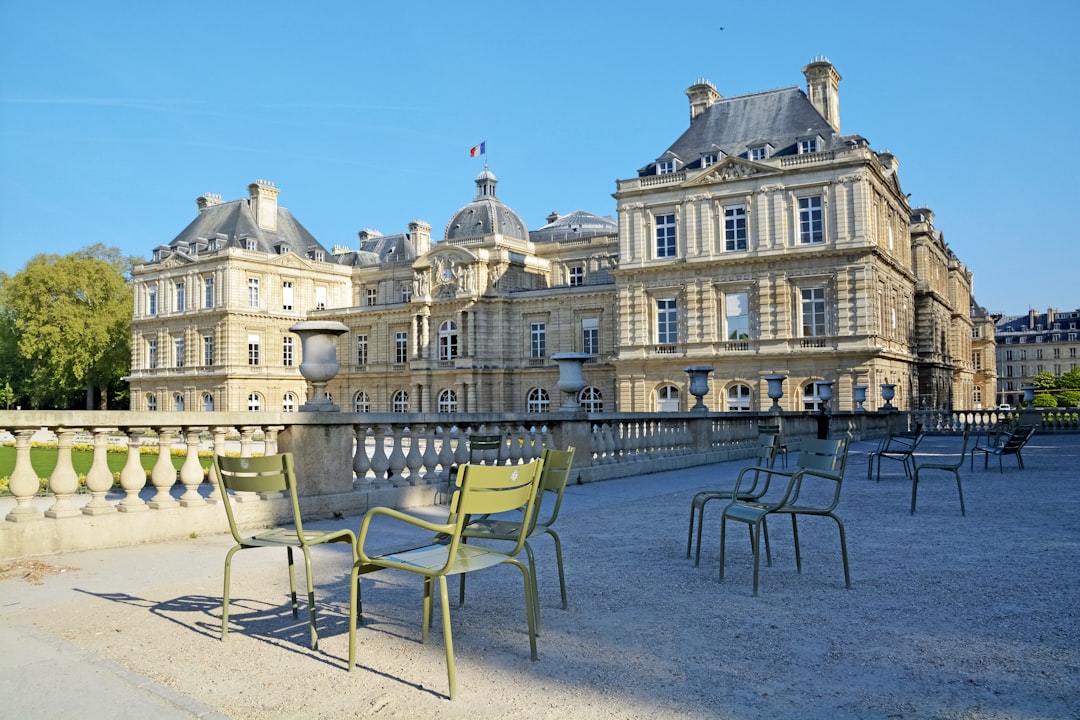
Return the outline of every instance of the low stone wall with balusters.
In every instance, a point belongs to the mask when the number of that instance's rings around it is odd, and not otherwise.
[[[761,414],[757,413],[553,413],[541,415],[420,414],[1,411],[0,429],[15,446],[16,463],[7,483],[12,497],[0,499],[0,561],[51,553],[180,539],[188,536],[229,532],[213,472],[204,473],[199,454],[236,454],[240,456],[289,451],[296,457],[300,501],[305,518],[320,519],[358,515],[377,505],[407,508],[443,501],[449,467],[468,461],[467,435],[499,433],[506,439],[497,461],[518,464],[539,457],[545,448],[577,447],[572,482],[594,482],[752,456],[755,450],[758,423],[782,422],[787,443],[796,451],[800,438],[816,436],[817,417],[808,413]],[[901,414],[842,413],[831,417],[831,432],[861,440],[901,430],[908,420]],[[237,519],[244,528],[256,528],[292,520],[287,499],[275,494],[236,498]],[[48,493],[40,494],[40,479],[31,464],[31,440],[45,435],[56,440],[57,463],[48,478]],[[76,440],[93,447],[93,463],[82,479],[71,461]],[[115,477],[105,456],[110,445],[123,446],[127,461]],[[142,456],[147,449],[156,457],[149,472],[143,470]],[[178,471],[173,462],[174,454],[183,457]]]

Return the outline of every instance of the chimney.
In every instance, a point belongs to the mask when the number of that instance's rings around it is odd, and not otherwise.
[[[809,100],[838,134],[840,131],[840,116],[838,86],[842,78],[829,61],[825,58],[817,58],[802,69],[807,81],[807,93]]]
[[[707,80],[703,79],[699,79],[695,84],[687,88],[685,92],[689,99],[690,103],[690,115],[691,123],[703,112],[714,104],[717,100],[722,98],[722,95],[718,92],[713,84]]]
[[[1054,322],[1056,314],[1056,309],[1052,308],[1048,308],[1047,313],[1047,328],[1050,329]]]
[[[220,194],[210,193],[204,193],[203,195],[196,199],[197,205],[200,213],[207,208],[213,206],[222,204],[222,198]]]
[[[1029,308],[1029,315],[1028,330],[1035,330],[1037,314],[1034,308]]]
[[[431,250],[431,231],[432,227],[424,221],[420,220],[413,220],[408,225],[409,232],[414,249],[418,256],[425,254]]]
[[[546,217],[546,222],[549,224],[553,223],[561,217],[557,212],[553,211]]]
[[[248,186],[250,201],[252,205],[258,227],[267,230],[277,230],[277,211],[278,207],[277,198],[280,192],[273,183],[265,180],[257,180]]]

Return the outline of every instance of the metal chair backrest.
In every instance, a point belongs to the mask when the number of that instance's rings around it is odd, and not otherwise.
[[[232,535],[239,544],[243,539],[236,525],[231,502],[230,492],[252,492],[257,493],[286,492],[291,502],[294,523],[298,540],[301,545],[306,545],[296,488],[296,477],[292,452],[258,457],[232,457],[215,455],[213,461]]]
[[[497,464],[500,462],[500,456],[504,441],[502,435],[471,435],[468,437],[469,455],[469,462],[472,464],[485,463],[485,461],[490,460]]]

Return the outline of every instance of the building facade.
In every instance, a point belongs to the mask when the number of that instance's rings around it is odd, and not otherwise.
[[[1080,309],[1062,313],[1050,307],[1044,314],[1031,309],[1026,315],[1012,316],[996,316],[994,330],[996,338],[997,364],[1000,375],[997,386],[998,403],[1018,407],[1024,395],[1022,388],[1031,384],[1036,374],[1047,372],[1058,377],[1076,369],[1080,360]]]
[[[674,142],[630,179],[616,181],[617,221],[582,211],[550,217],[534,231],[496,195],[497,179],[487,166],[476,179],[476,196],[451,218],[436,243],[426,222],[413,221],[404,234],[361,231],[357,250],[335,246],[329,253],[276,203],[277,188],[261,181],[249,186],[249,198],[228,203],[203,195],[197,220],[135,271],[136,305],[133,326],[132,408],[174,408],[178,402],[214,409],[294,408],[306,399],[296,346],[288,350],[288,326],[300,319],[340,320],[350,331],[339,340],[340,373],[327,387],[335,402],[350,410],[429,412],[548,411],[562,404],[555,352],[584,352],[586,386],[577,400],[588,411],[684,411],[692,405],[685,368],[699,364],[715,368],[705,402],[713,410],[764,410],[770,406],[764,375],[786,374],[785,410],[817,409],[823,382],[832,383],[833,408],[854,409],[854,387],[869,386],[867,410],[882,405],[878,385],[895,383],[897,407],[967,408],[994,385],[977,361],[971,275],[948,248],[928,209],[911,210],[899,183],[897,158],[872,149],[862,135],[840,134],[839,72],[823,59],[803,68],[807,85],[725,98],[705,80],[689,87],[690,125]],[[178,286],[203,288],[209,277],[215,284],[212,305],[187,296],[180,311],[174,300]],[[182,365],[162,353],[183,337]],[[209,342],[216,353],[195,356],[191,347]]]

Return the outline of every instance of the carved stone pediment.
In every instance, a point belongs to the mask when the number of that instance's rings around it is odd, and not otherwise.
[[[287,254],[275,256],[271,264],[279,267],[297,269],[312,269],[312,263],[306,259],[294,253],[285,253]]]
[[[702,185],[725,181],[736,180],[765,175],[773,175],[777,173],[774,168],[758,164],[741,158],[728,157],[710,167],[704,172],[686,183],[686,186]]]
[[[172,269],[188,265],[192,263],[192,260],[185,255],[178,253],[174,253],[159,263],[158,267],[165,270]]]

